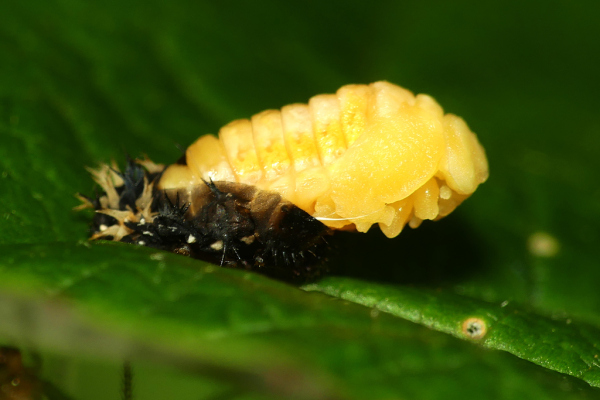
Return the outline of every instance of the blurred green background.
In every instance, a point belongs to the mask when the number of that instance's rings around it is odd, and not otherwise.
[[[432,311],[434,317],[459,316],[475,304],[508,302],[529,315],[549,321],[576,321],[593,335],[569,333],[555,341],[560,350],[598,346],[600,322],[600,190],[593,175],[600,169],[600,78],[600,4],[596,1],[384,1],[222,2],[192,1],[144,1],[4,0],[0,5],[0,241],[2,286],[8,295],[66,299],[87,312],[127,314],[115,331],[138,341],[137,317],[153,327],[154,318],[172,318],[155,334],[144,337],[144,344],[164,342],[155,362],[175,369],[154,374],[165,378],[166,393],[151,390],[147,398],[167,398],[170,386],[186,387],[179,398],[286,398],[295,384],[315,391],[295,391],[298,398],[463,398],[466,390],[488,398],[600,398],[596,370],[600,365],[592,353],[578,354],[589,370],[554,353],[509,350],[524,334],[498,328],[503,340],[486,342],[485,347],[502,348],[540,366],[385,315],[389,328],[378,330],[360,317],[362,305],[344,312],[346,303],[235,271],[216,271],[193,289],[196,297],[158,311],[151,291],[165,295],[181,289],[170,273],[183,275],[197,264],[170,256],[166,275],[174,287],[140,285],[119,275],[118,262],[142,275],[156,264],[145,251],[118,246],[84,246],[90,215],[72,213],[75,192],[92,193],[94,186],[84,166],[146,154],[159,163],[172,163],[201,133],[214,133],[228,121],[333,91],[345,84],[386,80],[435,97],[446,110],[463,117],[488,151],[491,178],[451,216],[388,240],[376,231],[363,235],[339,235],[331,262],[336,275],[310,288],[365,305],[362,289],[385,301],[380,283],[402,293],[432,294],[442,306],[446,295],[452,305]],[[118,392],[120,367],[113,357],[107,372],[87,373],[86,361],[71,361],[80,374],[47,372],[47,378],[75,398],[106,398],[106,394],[80,388],[109,380]],[[220,350],[207,358],[195,353],[190,357],[204,368],[181,368],[188,363],[166,357],[172,345],[184,353],[198,342]],[[544,232],[560,246],[557,254],[546,258],[530,251],[527,243],[535,232]],[[50,337],[40,341],[21,332],[26,341],[51,348],[46,365],[77,353]],[[95,285],[79,286],[79,271],[86,267],[107,272]],[[201,333],[182,345],[173,333],[181,322]],[[230,315],[241,316],[242,331],[254,333],[238,342]],[[22,325],[17,313],[13,315],[0,334],[14,340],[11,324]],[[293,372],[272,378],[281,356]],[[228,372],[215,377],[205,371],[225,365]],[[254,371],[258,348],[269,354]],[[407,302],[406,314],[429,312]],[[233,342],[248,350],[242,355],[227,350]],[[215,326],[230,341],[219,344]],[[199,307],[213,317],[197,317]],[[290,383],[283,390],[272,380]]]

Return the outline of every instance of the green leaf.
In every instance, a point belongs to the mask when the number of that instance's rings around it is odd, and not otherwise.
[[[510,305],[508,301],[500,304],[489,303],[446,292],[387,286],[340,278],[330,278],[321,282],[304,286],[307,291],[318,291],[394,315],[464,339],[471,339],[486,347],[506,351],[551,369],[572,375],[585,380],[596,387],[600,387],[600,329],[585,323],[575,323],[569,318],[548,318]]]
[[[538,370],[532,365],[504,353],[492,352],[377,311],[316,293],[308,293],[255,274],[221,268],[149,249],[116,244],[84,245],[52,245],[4,246],[1,272],[5,289],[18,287],[27,296],[5,295],[1,304],[8,305],[0,316],[4,322],[4,331],[18,340],[15,344],[32,342],[59,351],[107,357],[130,357],[143,360],[153,359],[210,377],[217,390],[235,391],[224,383],[241,385],[244,392],[299,398],[388,398],[394,396],[425,398],[442,394],[448,398],[462,398],[465,389],[503,398],[522,396],[533,398],[568,398],[574,393],[596,394],[577,380]]]
[[[133,360],[139,398],[170,396],[155,386],[182,388],[175,398],[318,398],[363,399],[416,398],[598,398],[598,347],[600,323],[600,247],[600,193],[594,184],[600,150],[599,100],[600,82],[596,77],[600,53],[597,1],[541,5],[535,1],[484,3],[471,0],[420,2],[307,1],[299,4],[273,1],[232,3],[139,1],[9,0],[0,3],[0,313],[0,335],[6,343],[43,352],[42,377],[73,398],[107,398],[101,387],[110,380],[110,397],[119,397],[121,360]],[[91,194],[95,187],[84,167],[144,154],[167,165],[181,156],[178,148],[232,120],[332,91],[345,83],[375,81],[381,78],[433,96],[449,111],[464,117],[486,148],[491,168],[490,179],[451,216],[388,240],[379,233],[337,235],[329,264],[334,276],[300,290],[253,274],[222,269],[185,258],[130,246],[86,243],[91,214],[71,212],[77,192]],[[487,334],[478,341],[463,338],[462,321],[475,316],[487,323]],[[540,250],[555,243],[558,252]]]

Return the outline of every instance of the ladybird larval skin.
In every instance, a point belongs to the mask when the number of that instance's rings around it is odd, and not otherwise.
[[[97,182],[103,187],[104,193],[94,198],[80,197],[84,203],[78,208],[94,208],[96,212],[92,228],[92,239],[114,240],[142,245],[169,251],[214,263],[222,266],[256,271],[283,280],[300,283],[317,279],[323,272],[323,257],[328,248],[325,236],[332,232],[329,228],[276,193],[264,191],[246,184],[231,182],[204,182],[200,185],[178,189],[160,190],[154,186],[163,168],[148,161],[129,161],[123,174],[114,166],[103,166],[93,172]]]

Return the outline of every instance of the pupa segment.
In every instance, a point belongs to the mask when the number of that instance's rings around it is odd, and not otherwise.
[[[487,161],[483,148],[463,120],[452,114],[446,114],[433,98],[424,94],[415,95],[405,89],[387,82],[376,82],[369,85],[347,85],[339,89],[335,95],[317,95],[306,104],[292,104],[277,110],[268,110],[247,119],[233,121],[220,130],[218,138],[210,135],[202,136],[186,150],[185,165],[174,165],[167,168],[157,186],[165,189],[197,184],[203,180],[228,180],[252,185],[262,190],[276,192],[331,228],[353,229],[364,232],[376,223],[388,237],[397,236],[406,224],[416,227],[425,219],[439,219],[449,214],[489,177]]]

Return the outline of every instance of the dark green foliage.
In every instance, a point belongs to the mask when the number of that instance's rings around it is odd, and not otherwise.
[[[262,2],[125,1],[81,2],[70,0],[0,1],[0,334],[7,343],[42,352],[42,377],[73,398],[118,398],[124,359],[132,360],[133,398],[250,399],[298,398],[303,399],[461,399],[475,397],[494,399],[575,399],[600,397],[600,289],[600,192],[596,184],[600,152],[599,7],[594,0],[571,3],[447,1],[423,2]],[[187,258],[121,244],[90,245],[86,241],[92,214],[72,212],[75,192],[92,193],[94,186],[84,167],[145,153],[156,162],[173,163],[190,142],[232,120],[332,91],[347,83],[365,83],[382,79],[434,96],[447,111],[463,116],[488,151],[491,178],[451,216],[388,241],[379,232],[336,237],[330,265],[337,275],[301,289],[246,272],[222,269]],[[551,257],[536,255],[527,243],[537,231],[549,234],[560,247]],[[479,342],[463,337],[461,322],[470,317],[482,318],[490,330]]]

